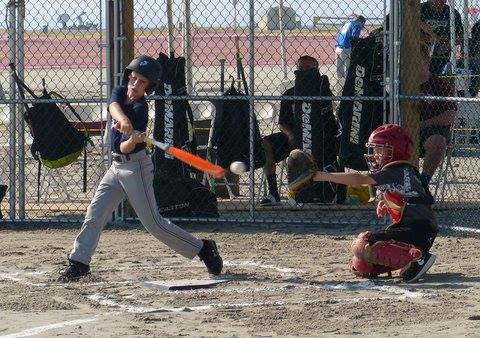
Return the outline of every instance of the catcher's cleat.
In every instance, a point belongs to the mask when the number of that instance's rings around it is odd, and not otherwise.
[[[272,194],[268,194],[260,201],[260,205],[263,206],[272,206],[279,205],[280,203],[280,198],[279,196],[275,196]]]
[[[88,265],[69,259],[69,263],[68,267],[64,270],[60,272],[60,276],[58,277],[57,281],[66,283],[70,282],[77,281],[82,277],[87,275],[90,274],[90,269],[89,265]]]
[[[221,273],[223,266],[223,261],[218,251],[216,244],[214,240],[210,240],[202,239],[203,245],[198,255],[201,261],[203,261],[206,266],[209,273],[214,275],[218,275]]]
[[[436,256],[428,252],[427,251],[420,259],[416,261],[412,262],[408,265],[400,272],[400,276],[402,277],[404,281],[408,283],[412,283],[417,281],[425,275],[425,274],[430,268],[434,263],[436,259]]]

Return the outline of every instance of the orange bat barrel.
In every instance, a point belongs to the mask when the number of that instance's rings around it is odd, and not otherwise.
[[[216,178],[222,177],[224,173],[224,169],[223,168],[208,161],[200,157],[181,149],[171,146],[166,150],[166,152],[180,160],[190,165],[195,168],[204,172]]]

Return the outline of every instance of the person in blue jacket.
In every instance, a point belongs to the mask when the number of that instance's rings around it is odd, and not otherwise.
[[[343,26],[336,36],[335,50],[336,58],[337,87],[337,94],[341,94],[341,90],[346,77],[350,61],[351,53],[351,39],[359,37],[361,32],[364,27],[366,21],[365,17],[358,15],[354,19],[347,22]]]

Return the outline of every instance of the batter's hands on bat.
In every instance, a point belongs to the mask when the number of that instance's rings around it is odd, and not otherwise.
[[[146,137],[146,133],[145,132],[141,132],[136,130],[133,130],[130,136],[130,139],[133,143],[138,144],[136,143],[141,143],[145,142]]]
[[[125,134],[129,136],[131,135],[133,131],[133,127],[130,120],[126,117],[119,120],[114,124],[114,128]]]

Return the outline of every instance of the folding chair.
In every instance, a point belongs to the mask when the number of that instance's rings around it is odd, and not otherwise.
[[[477,116],[477,103],[473,102],[459,102],[458,116],[452,128],[451,142],[447,147],[446,154],[438,168],[435,180],[432,180],[431,185],[435,187],[433,193],[436,199],[443,202],[445,200],[447,187],[451,184],[467,184],[476,183],[466,179],[463,180],[456,172],[456,168],[452,162],[452,158],[457,156],[470,157],[480,155],[480,145],[479,141],[480,127],[480,122]]]

